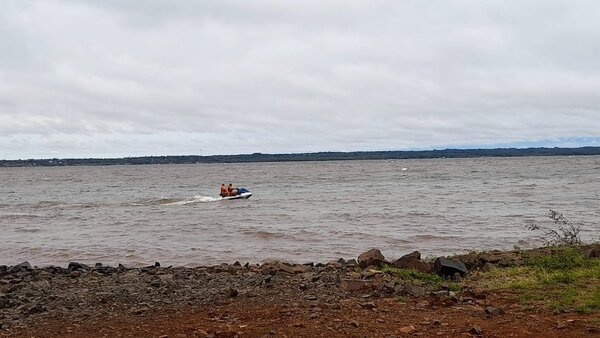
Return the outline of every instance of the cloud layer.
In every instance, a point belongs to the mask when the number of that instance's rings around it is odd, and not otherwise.
[[[400,2],[378,1],[95,1],[6,1],[0,3],[0,158],[99,157],[182,154],[233,154],[237,153],[415,149],[461,145],[512,144],[543,141],[550,145],[598,145],[600,136],[600,21],[596,20],[600,2],[529,1],[517,4],[498,1],[416,1]]]

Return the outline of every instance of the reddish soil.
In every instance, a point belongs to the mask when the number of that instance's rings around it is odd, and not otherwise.
[[[188,268],[151,266],[142,268],[110,267],[97,264],[94,268],[73,262],[67,268],[55,267],[33,268],[26,262],[12,267],[0,266],[0,336],[17,337],[407,337],[600,337],[600,313],[553,313],[548,304],[548,298],[524,304],[518,290],[489,290],[476,282],[477,270],[471,270],[475,279],[462,278],[456,274],[450,278],[458,283],[453,288],[448,279],[439,285],[425,283],[429,274],[420,275],[423,280],[402,277],[385,269],[360,268],[354,260],[341,260],[327,263],[302,265],[275,261],[260,265],[222,264],[217,266]],[[481,257],[463,257],[472,269],[478,265],[505,264],[517,258],[514,253],[491,252]],[[359,256],[359,264],[381,265],[383,258],[380,253]],[[595,283],[598,279],[592,278],[586,282]]]
[[[74,322],[65,322],[60,318],[46,320],[25,331],[13,332],[12,337],[116,337],[122,336],[141,337],[399,337],[410,336],[433,337],[468,337],[472,336],[497,337],[600,337],[600,316],[596,314],[554,314],[546,310],[523,310],[520,304],[511,300],[513,295],[507,294],[487,295],[486,303],[492,302],[505,313],[493,315],[486,313],[484,304],[465,304],[434,296],[409,299],[405,304],[393,298],[345,298],[335,305],[303,300],[283,304],[279,300],[237,299],[233,298],[221,305],[200,308],[195,306],[183,306],[177,309],[167,308],[138,315],[116,313],[112,316]]]

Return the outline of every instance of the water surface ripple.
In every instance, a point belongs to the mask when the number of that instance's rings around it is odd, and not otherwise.
[[[581,157],[544,157],[273,163],[121,166],[17,168],[0,168],[0,264],[15,264],[25,260],[38,265],[56,264],[63,265],[73,260],[90,263],[142,265],[159,261],[163,264],[194,265],[241,261],[259,262],[268,259],[279,259],[302,263],[356,256],[366,249],[378,247],[391,259],[414,250],[420,250],[424,255],[457,253],[472,249],[528,247],[542,243],[539,234],[525,230],[525,225],[534,222],[546,225],[548,209],[557,209],[584,227],[583,238],[589,240],[599,232],[600,207],[600,156]],[[251,189],[254,194],[250,200],[214,201],[221,182],[236,184]]]

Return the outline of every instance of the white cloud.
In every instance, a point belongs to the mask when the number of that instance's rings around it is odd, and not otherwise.
[[[458,144],[479,145],[573,138],[596,140],[600,134],[600,70],[600,25],[594,15],[600,5],[593,1],[573,3],[546,1],[519,3],[465,1],[453,2],[314,1],[300,2],[261,1],[6,1],[0,4],[0,133],[0,158],[65,157],[318,151],[323,150],[380,150],[435,147]]]

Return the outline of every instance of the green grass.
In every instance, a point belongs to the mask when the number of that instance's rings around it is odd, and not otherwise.
[[[551,298],[548,302],[549,306],[556,312],[562,312],[572,310],[574,305],[577,300],[579,293],[577,289],[572,286],[569,286],[559,292],[556,296]]]
[[[600,311],[600,258],[592,259],[586,259],[577,247],[567,247],[552,254],[526,260],[525,265],[502,268],[494,268],[488,272],[478,274],[476,283],[481,287],[488,289],[513,289],[521,292],[519,299],[524,305],[529,306],[534,302],[544,303],[557,312],[567,311],[590,312]]]
[[[526,260],[526,265],[529,266],[537,267],[549,270],[558,270],[571,269],[592,266],[596,263],[594,260],[587,260],[578,247],[565,247],[567,248],[558,249],[559,251],[553,254],[547,255],[532,259]]]
[[[600,311],[600,286],[596,285],[595,289],[586,297],[582,303],[575,307],[575,310],[579,312],[596,312]]]
[[[402,269],[398,268],[388,265],[387,265],[382,268],[383,272],[389,273],[394,276],[403,280],[414,282],[416,282],[427,287],[434,289],[440,289],[444,286],[448,288],[448,290],[457,291],[461,289],[461,285],[455,282],[450,281],[442,277],[432,273],[428,273],[419,271],[412,269]]]
[[[382,268],[382,271],[394,275],[403,279],[410,280],[418,280],[435,283],[439,282],[443,282],[444,280],[443,278],[435,274],[423,272],[412,269],[402,269],[387,265]]]
[[[526,291],[521,294],[519,298],[523,303],[529,303],[537,301],[541,301],[545,300],[544,295],[537,293],[529,291]]]

